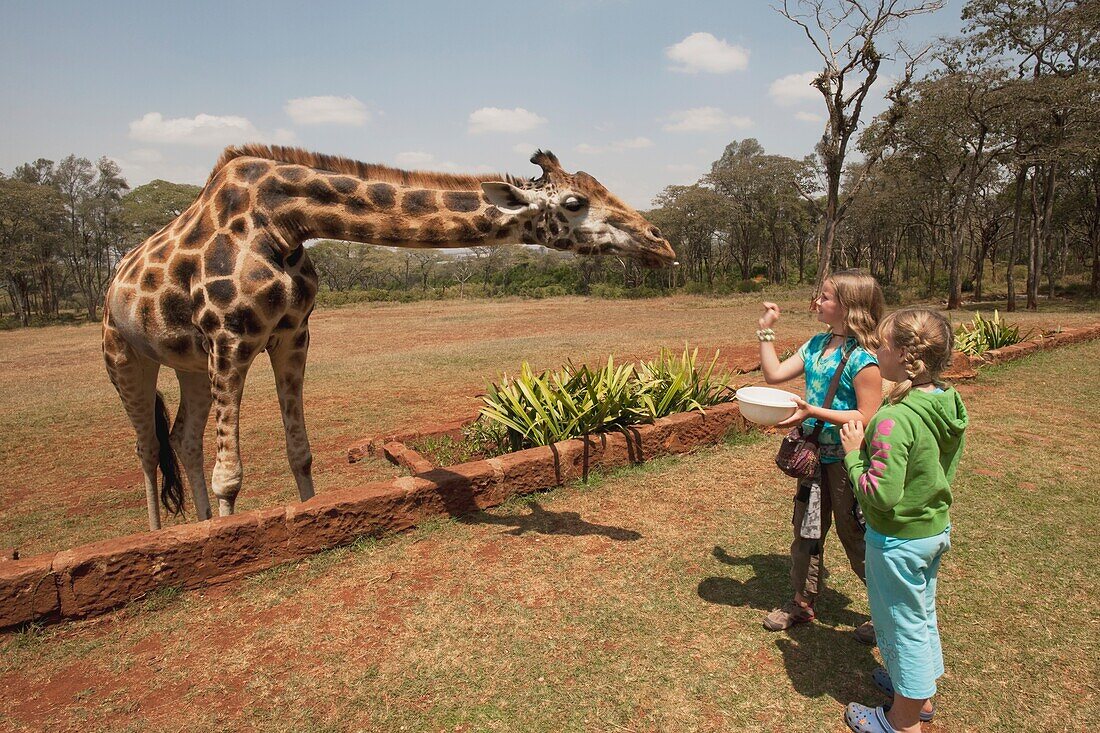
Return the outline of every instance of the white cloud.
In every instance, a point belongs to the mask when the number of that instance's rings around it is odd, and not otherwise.
[[[511,133],[528,131],[548,122],[545,118],[523,108],[503,109],[492,107],[485,107],[472,112],[468,119],[470,133],[499,132]]]
[[[174,118],[166,119],[160,112],[149,112],[140,119],[129,123],[130,137],[138,141],[157,143],[172,143],[205,146],[217,146],[256,140],[261,136],[254,125],[246,118],[238,116],[217,116],[201,113],[192,118]]]
[[[370,114],[363,103],[352,96],[316,96],[290,99],[283,108],[296,125],[305,125],[330,124],[352,126],[360,126],[370,120]]]
[[[434,161],[434,155],[423,151],[408,151],[398,153],[394,158],[397,165],[407,167],[415,167],[428,165]]]
[[[809,86],[818,75],[816,71],[808,71],[803,73],[787,75],[773,81],[769,88],[769,94],[776,103],[783,106],[791,106],[803,102],[821,99],[821,94],[815,87]]]
[[[690,35],[678,43],[665,49],[666,57],[680,64],[671,68],[675,71],[686,73],[708,72],[713,73],[726,73],[744,69],[748,66],[749,51],[739,46],[731,46],[724,40],[719,40],[710,33],[698,32]]]
[[[147,148],[137,148],[130,151],[124,159],[131,163],[143,164],[158,163],[164,160],[164,156],[159,150]]]
[[[533,155],[538,146],[526,142],[519,143],[512,146],[512,150],[518,154],[527,157]]]
[[[709,107],[703,107],[673,112],[668,116],[668,122],[664,127],[665,131],[678,132],[698,132],[722,130],[732,128],[747,128],[753,124],[751,119],[745,116],[729,115],[719,108]]]
[[[638,137],[615,141],[606,146],[597,146],[583,143],[575,147],[576,152],[587,154],[600,154],[606,152],[621,152],[625,150],[648,148],[653,146],[654,143],[648,138],[639,135]]]
[[[654,143],[649,139],[642,136],[632,138],[618,141],[611,144],[614,149],[639,149],[652,147]]]
[[[808,122],[824,122],[824,116],[816,113],[802,111],[797,111],[794,116],[797,120]]]

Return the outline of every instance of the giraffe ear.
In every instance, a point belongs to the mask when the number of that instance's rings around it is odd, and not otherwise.
[[[518,214],[530,207],[534,202],[534,196],[529,192],[504,182],[482,182],[481,187],[487,201],[505,213]]]

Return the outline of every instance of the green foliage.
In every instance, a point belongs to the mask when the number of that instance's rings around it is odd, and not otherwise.
[[[1031,330],[1021,336],[1018,325],[1008,323],[1000,319],[999,312],[995,310],[993,319],[983,319],[980,312],[976,312],[972,325],[962,324],[955,333],[955,349],[970,355],[980,355],[989,350],[1000,348],[1021,342],[1031,336]]]
[[[519,375],[489,386],[475,431],[491,437],[483,441],[500,445],[506,441],[511,450],[543,445],[596,432],[604,432],[686,410],[699,409],[733,399],[727,372],[716,373],[717,353],[704,372],[696,368],[697,350],[690,353],[686,349],[678,359],[664,349],[654,361],[616,366],[612,356],[597,369],[569,364],[557,371],[548,371],[536,374],[525,361]]]
[[[197,199],[202,190],[200,186],[173,183],[158,179],[129,191],[121,200],[121,219],[126,228],[130,246],[134,246],[153,234],[173,220]]]
[[[507,430],[502,424],[492,421],[479,418],[463,428],[463,441],[472,447],[478,454],[489,457],[503,454],[509,450],[509,442]]]
[[[641,363],[638,368],[639,397],[651,418],[697,409],[701,411],[707,406],[730,401],[733,395],[729,382],[731,375],[725,372],[714,374],[718,356],[718,351],[704,372],[696,368],[698,349],[689,353],[686,347],[679,358],[673,356],[671,350],[663,349],[655,360]]]

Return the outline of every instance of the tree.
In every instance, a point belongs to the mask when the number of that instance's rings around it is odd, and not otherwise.
[[[13,309],[22,326],[29,325],[33,309],[32,294],[36,289],[47,298],[40,303],[40,309],[50,313],[52,292],[47,279],[43,294],[43,276],[50,276],[40,268],[43,253],[51,253],[59,239],[65,212],[63,203],[58,193],[52,187],[28,183],[21,180],[0,178],[0,275],[12,301]]]
[[[963,244],[980,180],[1012,145],[1011,139],[1003,133],[1007,111],[1012,102],[1003,73],[995,69],[967,70],[952,53],[943,57],[947,66],[945,70],[913,85],[911,92],[895,101],[895,106],[904,106],[904,114],[893,109],[884,114],[897,116],[898,120],[892,125],[875,121],[887,129],[882,139],[871,143],[876,147],[886,143],[905,153],[921,170],[924,177],[936,181],[945,197],[948,266],[949,272],[947,308],[954,309],[961,305],[961,265]]]
[[[739,264],[741,279],[749,279],[754,264],[760,257],[766,261],[770,279],[777,282],[782,279],[783,250],[790,233],[790,218],[801,214],[799,207],[799,178],[805,175],[804,163],[778,155],[767,155],[757,140],[751,138],[739,142],[735,141],[726,146],[722,156],[712,164],[711,173],[703,180],[724,198],[727,221],[725,232],[731,257]]]
[[[825,130],[816,151],[823,165],[825,199],[823,208],[808,190],[803,193],[819,210],[824,229],[818,255],[817,289],[830,272],[837,227],[877,161],[877,154],[870,155],[860,175],[848,188],[843,198],[840,189],[849,145],[858,129],[865,100],[878,77],[883,57],[876,42],[895,32],[905,18],[942,9],[944,0],[926,0],[922,2],[904,2],[900,0],[796,0],[800,12],[791,11],[791,0],[784,0],[778,12],[801,27],[823,62],[823,69],[811,84],[823,95],[828,114]],[[904,91],[912,81],[916,62],[923,56],[923,52],[909,56],[903,75],[887,96],[894,99]],[[889,117],[885,123],[892,126],[897,120]]]
[[[1011,260],[1023,238],[1024,198],[1029,198],[1027,308],[1036,310],[1043,249],[1049,251],[1057,186],[1062,168],[1081,152],[1077,148],[1094,140],[1097,133],[1094,109],[1100,98],[1097,90],[1096,73],[1100,68],[1100,8],[1094,0],[970,0],[963,10],[967,44],[975,63],[1001,63],[1016,68],[1015,138],[1016,176]],[[1015,307],[1011,267],[1008,273],[1009,311]]]
[[[129,249],[141,243],[172,221],[195,201],[202,190],[200,186],[173,183],[157,179],[129,191],[123,198],[121,216],[126,235],[126,242]]]
[[[460,288],[460,296],[464,295],[464,284],[475,274],[475,262],[472,257],[458,255],[453,263],[452,271],[452,275],[459,284]]]
[[[675,248],[681,263],[680,271],[683,276],[713,286],[717,269],[715,243],[726,221],[726,199],[711,187],[697,184],[690,186],[667,186],[653,201],[660,207],[647,213],[647,217],[659,227]]]

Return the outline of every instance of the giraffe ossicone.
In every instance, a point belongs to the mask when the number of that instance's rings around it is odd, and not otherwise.
[[[272,364],[285,432],[287,455],[302,501],[313,496],[312,457],[304,421],[303,384],[309,338],[308,322],[319,280],[303,244],[310,239],[327,238],[398,247],[448,248],[517,243],[536,244],[586,255],[616,253],[652,267],[672,265],[676,254],[656,228],[585,172],[567,173],[552,153],[539,150],[530,160],[543,170],[539,178],[527,179],[503,175],[479,176],[408,171],[278,146],[245,145],[225,149],[195,203],[120,260],[107,292],[103,325],[103,351],[107,369],[135,429],[144,478],[150,529],[161,526],[161,503],[171,513],[182,513],[183,497],[179,463],[183,464],[199,520],[212,514],[203,467],[203,434],[213,405],[216,423],[216,460],[210,483],[222,515],[231,514],[244,477],[239,448],[239,412],[246,374],[256,356],[266,351]],[[161,365],[176,370],[182,401],[171,425],[156,385]],[[157,471],[164,479],[158,492]]]

